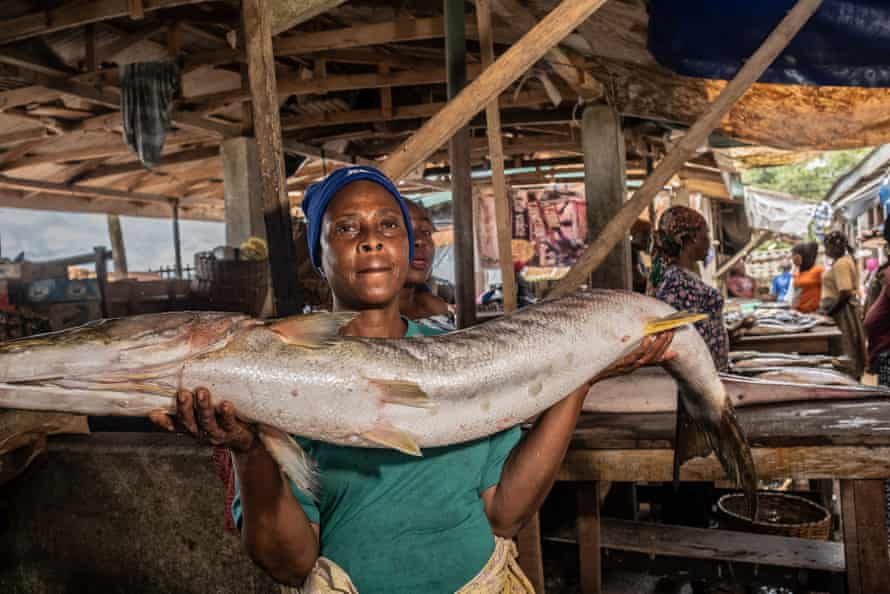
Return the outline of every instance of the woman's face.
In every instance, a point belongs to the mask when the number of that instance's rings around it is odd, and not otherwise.
[[[797,253],[793,253],[792,256],[792,262],[795,267],[799,269],[801,267],[802,263],[802,257],[801,255]]]
[[[435,252],[433,237],[434,227],[426,211],[414,202],[409,202],[409,211],[413,227],[414,237],[414,253],[408,269],[406,284],[421,284],[426,283],[431,273]]]
[[[336,194],[324,214],[320,239],[322,267],[335,297],[342,305],[354,309],[386,305],[394,301],[404,283],[408,268],[409,243],[405,221],[397,202],[384,188],[372,182],[361,180],[348,185]]]
[[[839,246],[831,244],[825,244],[826,253],[829,257],[833,259],[837,259],[841,257],[845,254],[845,250],[843,246]]]

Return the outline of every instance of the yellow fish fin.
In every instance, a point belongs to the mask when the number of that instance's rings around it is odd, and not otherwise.
[[[420,448],[412,437],[407,433],[401,430],[391,427],[379,425],[371,430],[362,434],[362,437],[373,443],[377,444],[384,447],[394,449],[406,454],[414,456],[422,456]]]
[[[408,381],[379,379],[369,378],[368,381],[381,392],[381,401],[385,403],[396,404],[421,408],[429,408],[435,406],[435,404],[417,383]]]
[[[648,335],[655,334],[702,320],[707,318],[709,314],[701,313],[680,311],[661,318],[654,319],[647,322],[644,328],[644,335]]]
[[[313,349],[322,348],[329,345],[338,337],[340,328],[351,321],[357,315],[352,312],[337,312],[335,313],[319,313],[294,316],[271,322],[267,327],[274,332],[287,344]]]

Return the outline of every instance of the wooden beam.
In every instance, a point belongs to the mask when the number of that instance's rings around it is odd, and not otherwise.
[[[451,186],[454,229],[454,267],[457,328],[465,328],[476,324],[476,297],[475,260],[474,202],[470,164],[470,143],[469,128],[464,125],[455,129],[449,139],[448,152],[451,165]],[[447,92],[450,101],[466,86],[467,75],[464,0],[443,0],[446,35]]]
[[[845,566],[847,571],[847,594],[890,594],[890,582],[886,579],[890,571],[890,561],[888,557],[886,516],[885,480],[840,480],[841,508],[844,537]]]
[[[113,214],[107,214],[107,220],[108,232],[111,245],[115,271],[117,278],[126,278],[128,274],[127,260],[122,231],[119,215]]]
[[[103,62],[112,60],[118,54],[129,49],[139,43],[148,39],[162,32],[166,29],[166,24],[152,27],[145,27],[131,34],[129,34],[119,31],[120,38],[96,49],[96,58],[99,65]]]
[[[794,7],[724,89],[708,110],[689,130],[676,146],[666,155],[646,181],[613,219],[605,227],[597,240],[588,247],[566,276],[561,279],[549,294],[554,297],[566,295],[577,289],[604,260],[613,247],[626,236],[631,226],[654,197],[687,159],[691,158],[717,125],[722,117],[761,75],[821,4],[822,0],[799,0]]]
[[[302,116],[291,116],[282,118],[282,130],[291,131],[329,125],[337,125],[424,118],[433,116],[446,105],[446,102],[432,102],[410,105],[394,105],[392,116],[388,118],[382,118],[380,110],[376,109],[355,110],[344,112],[332,112]],[[548,101],[547,95],[542,91],[522,91],[515,97],[511,94],[505,94],[499,97],[498,101],[501,109],[507,108],[537,106]]]
[[[555,46],[549,49],[544,59],[558,76],[564,80],[581,98],[587,101],[601,98],[604,94],[604,89],[601,83],[589,76],[580,68],[574,65],[569,52]],[[517,0],[492,0],[492,5],[494,9],[511,28],[520,35],[534,27],[538,20],[532,12]]]
[[[469,85],[390,156],[384,164],[384,170],[392,179],[399,179],[428,157],[460,128],[465,125],[485,106],[570,32],[582,21],[598,9],[606,0],[564,0]]]
[[[254,134],[258,138],[257,151],[261,178],[266,234],[269,250],[273,289],[277,316],[297,314],[299,287],[297,283],[296,254],[291,223],[290,204],[285,188],[283,152],[275,64],[272,46],[271,22],[266,0],[242,0],[242,20],[251,94],[253,104]]]
[[[163,156],[152,170],[159,170],[166,166],[188,163],[219,157],[219,148],[215,146],[209,146],[200,148],[181,151]],[[82,179],[82,181],[93,181],[122,174],[148,171],[141,162],[133,161],[131,162],[108,165],[96,168]]]
[[[74,0],[52,9],[31,13],[4,21],[2,31],[0,31],[0,45],[32,37],[78,27],[88,24],[130,15],[130,0],[93,0],[85,2]],[[141,0],[145,12],[185,5],[202,3],[206,0]]]
[[[291,139],[283,139],[283,151],[290,153],[320,159],[324,159],[339,163],[350,165],[355,164],[376,166],[376,162],[356,155],[349,155],[335,151],[330,151]]]
[[[90,187],[73,184],[64,184],[31,180],[0,175],[0,187],[28,191],[36,191],[67,196],[92,197],[114,198],[123,200],[161,203],[168,204],[171,197],[163,195],[125,192],[98,187]]]
[[[143,0],[128,0],[128,7],[129,15],[132,20],[140,20],[144,19],[145,15],[145,9],[144,5]]]
[[[272,36],[277,35],[338,6],[346,0],[270,0],[269,4],[270,16],[272,23]]]
[[[582,116],[581,140],[584,153],[584,179],[588,241],[594,240],[609,221],[620,210],[626,199],[627,191],[625,176],[626,151],[620,115],[611,106],[603,104],[592,104],[585,107]],[[632,290],[632,274],[630,241],[626,236],[608,255],[603,265],[590,276],[589,285],[593,288]]]
[[[101,214],[113,213],[118,215],[157,218],[170,218],[170,209],[167,204],[151,203],[134,200],[124,200],[117,198],[109,198],[70,196],[40,192],[32,193],[0,188],[0,207],[65,212],[77,212]],[[182,208],[182,218],[196,220],[222,221],[224,216],[221,200],[208,200],[201,203],[194,203]]]
[[[719,278],[723,276],[732,269],[732,267],[746,256],[752,251],[761,245],[772,236],[771,232],[763,230],[755,230],[749,242],[728,260],[717,269],[715,273],[715,278]]]
[[[319,94],[360,89],[370,89],[399,86],[409,86],[439,84],[445,83],[447,78],[445,69],[439,69],[400,72],[339,75],[318,79],[302,80],[295,74],[280,80],[277,91],[279,96]],[[187,97],[188,101],[198,103],[201,114],[207,115],[233,104],[251,100],[250,94],[241,90],[237,90],[201,96]],[[479,72],[478,66],[471,65],[468,70],[471,77]]]
[[[503,307],[505,313],[510,313],[517,308],[517,290],[512,251],[512,223],[510,215],[511,210],[504,171],[504,156],[498,99],[485,106],[486,122],[486,131],[490,152],[489,158],[492,174],[492,183],[494,194],[499,266],[502,278]],[[476,0],[476,9],[482,66],[486,69],[494,63],[494,49],[491,31],[491,0]]]

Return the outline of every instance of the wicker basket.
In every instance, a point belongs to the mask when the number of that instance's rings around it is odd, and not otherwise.
[[[829,540],[831,526],[831,513],[824,507],[804,498],[779,492],[758,492],[758,521],[752,521],[746,516],[747,508],[744,495],[740,493],[728,494],[721,497],[718,502],[717,507],[720,514],[720,526],[725,529],[783,536],[805,538],[817,540]]]

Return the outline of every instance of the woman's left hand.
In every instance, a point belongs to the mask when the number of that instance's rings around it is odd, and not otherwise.
[[[676,357],[676,352],[668,350],[674,336],[674,330],[670,330],[656,334],[644,337],[638,346],[631,352],[602,371],[590,381],[590,385],[605,378],[631,373],[642,366],[661,364]]]

